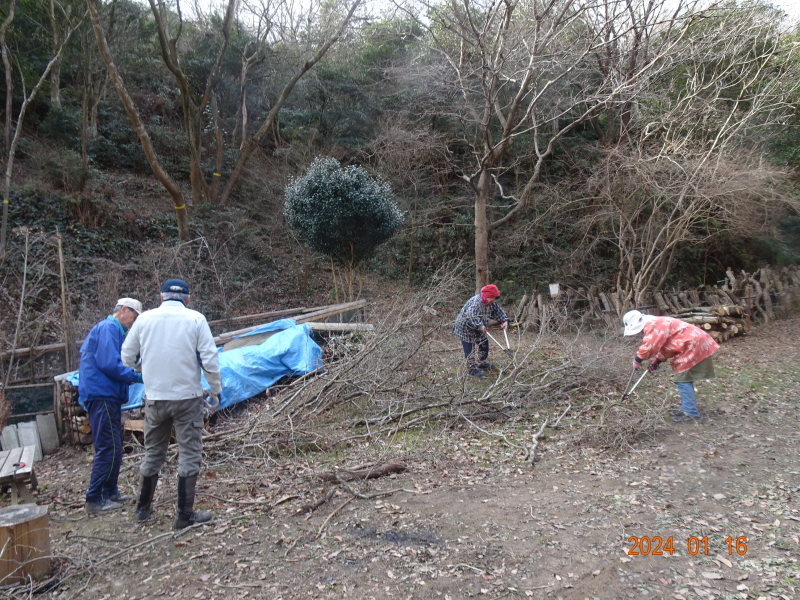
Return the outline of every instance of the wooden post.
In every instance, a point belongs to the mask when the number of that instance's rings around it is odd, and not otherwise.
[[[61,235],[57,233],[56,240],[59,264],[59,272],[61,292],[62,314],[62,323],[65,347],[64,351],[65,361],[65,367],[67,371],[72,371],[76,367],[73,363],[73,341],[71,331],[71,326],[69,309],[67,303],[66,277]]]
[[[47,507],[34,504],[21,504],[0,509],[0,586],[26,581],[30,577],[35,580],[49,576],[51,570],[50,557],[49,520]]]

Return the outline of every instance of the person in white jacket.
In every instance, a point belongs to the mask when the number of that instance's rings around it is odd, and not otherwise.
[[[161,288],[161,305],[140,315],[128,333],[121,349],[122,364],[133,366],[140,363],[145,390],[144,457],[140,466],[142,480],[136,515],[138,522],[145,522],[153,516],[152,503],[160,471],[165,461],[173,424],[179,449],[177,514],[173,525],[173,529],[182,529],[196,523],[208,522],[212,516],[208,510],[194,511],[195,490],[202,459],[202,434],[204,410],[204,394],[201,382],[201,368],[211,388],[211,394],[218,399],[222,389],[217,351],[209,326],[203,314],[188,308],[191,299],[188,285],[182,279],[168,279]]]

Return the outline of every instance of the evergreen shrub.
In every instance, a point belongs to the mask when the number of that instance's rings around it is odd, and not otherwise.
[[[390,238],[402,225],[404,217],[394,200],[390,184],[374,178],[361,166],[342,167],[336,159],[329,157],[318,157],[312,163],[304,176],[291,179],[285,190],[284,214],[289,225],[297,234],[301,240],[313,249],[331,257],[343,265],[355,266],[372,255],[376,247]]]

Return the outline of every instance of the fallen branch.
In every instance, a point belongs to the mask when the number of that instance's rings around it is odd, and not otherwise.
[[[301,514],[314,512],[317,509],[326,503],[336,494],[337,488],[333,487],[326,491],[324,495],[314,503],[306,504],[299,508],[296,514]]]
[[[324,481],[335,482],[350,481],[358,479],[362,480],[378,478],[390,474],[404,472],[407,467],[405,463],[398,461],[391,461],[382,465],[368,465],[357,467],[350,469],[342,469],[338,471],[333,471],[320,474],[318,477]]]
[[[545,419],[541,425],[538,432],[533,437],[531,446],[526,450],[525,457],[525,461],[530,462],[533,467],[536,461],[535,452],[538,446],[540,437],[546,427],[556,428],[562,419],[572,407],[570,403],[564,410],[558,418],[551,423],[549,419]]]
[[[318,530],[316,536],[318,538],[320,537],[323,531],[330,521],[335,514],[336,514],[353,500],[353,497],[350,497],[332,511],[321,525]]]

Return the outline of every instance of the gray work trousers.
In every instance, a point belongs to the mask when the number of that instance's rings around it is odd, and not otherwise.
[[[202,435],[204,411],[202,397],[179,400],[145,400],[144,440],[145,454],[140,467],[141,476],[149,477],[159,473],[165,461],[173,426],[174,425],[179,452],[178,474],[181,478],[196,475],[200,472],[202,456]]]

